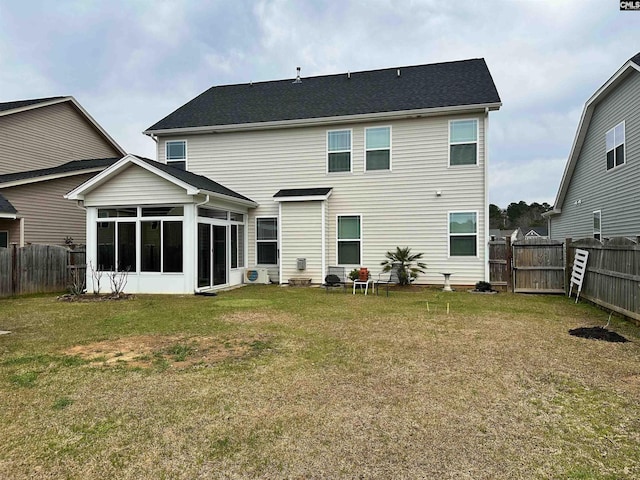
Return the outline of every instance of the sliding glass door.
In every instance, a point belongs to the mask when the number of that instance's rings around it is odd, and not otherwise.
[[[204,288],[228,284],[227,247],[227,226],[223,226],[205,223],[198,223],[198,243],[197,247],[198,255],[197,280],[198,288]]]

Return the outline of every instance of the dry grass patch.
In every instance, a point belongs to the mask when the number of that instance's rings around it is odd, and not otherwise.
[[[252,337],[236,338],[221,340],[220,338],[196,336],[188,337],[178,336],[139,335],[74,346],[63,351],[63,355],[77,356],[87,361],[89,365],[113,366],[114,365],[147,368],[160,365],[176,368],[187,368],[195,365],[202,366],[207,366],[227,360],[238,359],[254,354],[258,350],[266,349],[271,337],[267,335],[257,335]]]

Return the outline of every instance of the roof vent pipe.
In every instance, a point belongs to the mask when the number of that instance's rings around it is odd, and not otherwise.
[[[397,69],[397,77],[400,77],[401,76],[401,72],[400,69]]]
[[[301,67],[297,67],[297,75],[295,81],[292,83],[298,83],[296,84],[302,83],[302,81],[300,75]]]
[[[349,79],[351,78],[351,74],[349,70],[347,73],[348,80]]]

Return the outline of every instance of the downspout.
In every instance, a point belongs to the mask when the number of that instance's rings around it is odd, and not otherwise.
[[[24,217],[22,217],[20,218],[19,227],[19,243],[20,247],[24,247]]]
[[[326,273],[326,218],[325,220],[326,212],[326,204],[327,200],[323,200],[321,206],[321,261],[321,275],[320,284],[324,283],[324,277]]]
[[[281,247],[282,237],[281,233],[282,229],[282,202],[278,202],[278,214],[277,237],[278,241],[277,252],[277,258],[279,266],[279,284],[281,285],[283,284],[282,267],[282,251]]]
[[[490,280],[489,263],[489,253],[488,242],[490,230],[488,214],[489,210],[489,195],[488,172],[489,168],[488,141],[488,132],[489,124],[488,117],[489,111],[488,107],[485,107],[484,126],[484,221],[485,227],[483,243],[484,243],[484,268],[485,276],[484,281],[489,282]]]

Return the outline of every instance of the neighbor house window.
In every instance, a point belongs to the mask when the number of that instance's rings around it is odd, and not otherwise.
[[[351,216],[337,216],[337,263],[340,265],[360,265],[361,261],[361,218],[358,214]]]
[[[374,127],[365,129],[366,155],[366,170],[391,170],[391,127]]]
[[[268,218],[256,218],[256,228],[257,232],[256,236],[257,240],[257,263],[263,265],[278,265],[277,218],[273,217]]]
[[[478,233],[477,216],[477,212],[449,212],[449,256],[477,256],[477,239]]]
[[[351,130],[327,131],[328,172],[351,172],[351,151],[352,147],[351,142]]]
[[[625,122],[620,123],[606,133],[606,147],[607,169],[608,170],[612,169],[625,163]]]
[[[186,141],[166,141],[166,161],[167,165],[170,165],[181,169],[186,171],[186,162],[187,158]]]
[[[470,120],[457,120],[449,122],[449,166],[472,165],[477,165],[477,152],[478,122],[475,118]]]
[[[598,211],[594,211],[593,214],[593,236],[595,239],[602,240],[601,235],[601,212],[600,210]]]
[[[0,248],[8,248],[9,244],[9,236],[8,231],[0,231]]]

